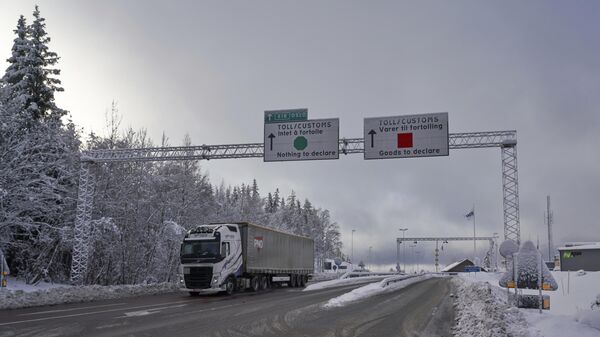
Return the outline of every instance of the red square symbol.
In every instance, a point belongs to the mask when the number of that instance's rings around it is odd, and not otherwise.
[[[397,134],[397,147],[400,148],[412,148],[413,146],[413,134],[411,133],[401,133]]]

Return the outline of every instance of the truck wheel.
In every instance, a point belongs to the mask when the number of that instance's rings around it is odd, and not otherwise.
[[[299,275],[299,280],[300,282],[299,287],[304,288],[306,285],[306,276],[304,275]]]
[[[260,287],[260,284],[259,279],[257,276],[253,276],[250,282],[251,289],[254,293],[255,292],[259,291]]]
[[[226,282],[226,291],[227,295],[231,295],[234,293],[235,289],[235,280],[231,277],[229,277]]]
[[[296,288],[297,286],[298,288],[298,278],[296,274],[292,274],[292,287]]]
[[[261,276],[260,281],[260,289],[262,290],[266,290],[268,287],[268,278],[265,276]]]

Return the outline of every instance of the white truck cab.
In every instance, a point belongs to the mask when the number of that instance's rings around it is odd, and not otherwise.
[[[230,225],[207,225],[199,226],[189,232],[185,237],[181,247],[181,260],[180,273],[182,277],[180,281],[184,289],[192,294],[201,293],[214,293],[222,291],[230,292],[234,289],[227,289],[227,278],[241,276],[242,260],[242,252],[240,230],[236,224]]]

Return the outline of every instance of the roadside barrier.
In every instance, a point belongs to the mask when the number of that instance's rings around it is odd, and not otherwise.
[[[355,278],[359,277],[376,276],[397,276],[406,275],[404,274],[393,273],[385,272],[379,272],[381,273],[373,272],[347,272],[340,277],[340,279]]]
[[[390,285],[390,284],[421,276],[425,275],[427,274],[418,274],[414,275],[402,275],[390,277],[386,278],[380,282],[380,287],[384,288]]]

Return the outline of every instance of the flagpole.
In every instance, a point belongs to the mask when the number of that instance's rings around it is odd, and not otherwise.
[[[476,265],[476,234],[475,215],[475,205],[473,204],[472,212],[473,216],[472,215],[473,221],[473,243],[474,249],[473,264]]]

